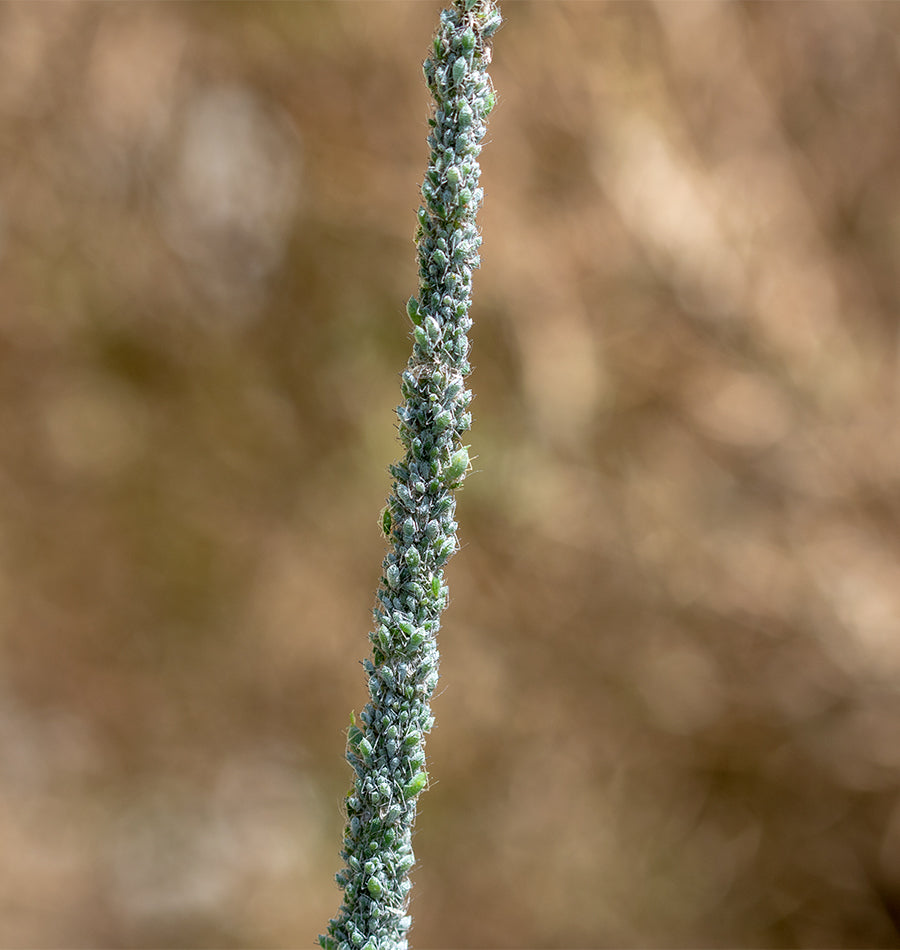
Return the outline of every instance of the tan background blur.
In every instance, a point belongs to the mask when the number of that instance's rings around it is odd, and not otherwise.
[[[462,552],[452,561],[435,732],[428,744],[433,785],[420,804],[412,942],[418,947],[900,947],[900,323],[900,5],[871,3],[531,2],[506,2],[492,73],[500,98],[484,153],[484,244],[474,306],[475,470],[459,500]],[[419,69],[440,9],[438,2],[354,2],[281,4],[8,3],[0,6],[0,925],[1,947],[307,947],[336,910],[342,799],[351,775],[341,756],[350,711],[366,701],[361,667],[383,546],[377,523],[396,449],[393,409],[410,344],[403,303],[415,289],[414,228],[429,103]]]

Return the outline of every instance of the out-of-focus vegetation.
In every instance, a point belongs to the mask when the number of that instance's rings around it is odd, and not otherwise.
[[[428,791],[418,821],[413,943],[428,947],[900,946],[900,283],[900,7],[891,4],[506,2],[492,72],[499,96],[484,154],[483,264],[475,288],[473,473],[460,500],[463,552],[452,561]],[[4,4],[0,10],[0,946],[305,946],[336,909],[347,714],[366,700],[360,667],[384,542],[377,524],[397,449],[392,414],[410,344],[403,304],[415,288],[413,231],[426,150],[427,95],[419,69],[440,8],[438,3]]]

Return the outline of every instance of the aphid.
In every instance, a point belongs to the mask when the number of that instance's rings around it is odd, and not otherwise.
[[[439,565],[443,565],[450,557],[454,553],[455,547],[454,541],[449,538],[445,538],[437,544],[435,551],[435,559]]]
[[[389,650],[391,642],[389,629],[384,624],[380,624],[373,636],[377,646],[386,654]]]
[[[417,649],[425,639],[424,633],[420,630],[416,630],[409,639],[408,645],[411,650]]]
[[[396,564],[392,564],[387,568],[386,575],[386,579],[388,586],[394,589],[398,588],[400,585],[400,571]]]
[[[444,470],[444,479],[446,484],[453,485],[459,482],[465,474],[469,466],[469,455],[466,447],[462,447],[452,455],[449,463]]]
[[[415,326],[421,325],[423,315],[420,309],[418,301],[412,295],[407,302],[406,311],[409,318]]]
[[[392,527],[392,520],[391,513],[388,506],[385,505],[380,514],[379,522],[383,534],[385,538],[390,538]]]
[[[422,601],[425,595],[425,591],[421,584],[414,582],[409,582],[408,588],[411,592],[411,596],[413,599],[414,603],[418,603]]]
[[[382,886],[375,877],[370,877],[366,884],[367,890],[372,897],[377,900],[382,896],[383,890]]]
[[[418,795],[426,787],[428,780],[427,771],[421,770],[413,776],[409,782],[404,785],[403,790],[404,798],[408,800]]]
[[[488,37],[494,33],[498,29],[502,22],[502,18],[498,10],[494,9],[489,11],[482,28],[483,36]]]
[[[435,430],[441,432],[450,427],[453,422],[453,417],[451,413],[446,410],[443,410],[434,417],[433,424]]]
[[[349,728],[348,733],[348,743],[352,749],[357,749],[364,736],[363,732],[356,726],[354,721]]]
[[[435,507],[436,514],[442,515],[448,513],[454,506],[453,496],[448,493],[439,499]]]

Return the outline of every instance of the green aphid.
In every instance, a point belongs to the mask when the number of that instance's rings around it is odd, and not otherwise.
[[[370,877],[367,882],[366,886],[369,893],[376,900],[382,896],[383,890],[382,886],[378,880],[374,877]]]
[[[388,506],[387,505],[381,510],[379,521],[380,527],[385,538],[390,538],[392,529],[392,517]]]
[[[419,326],[422,324],[423,315],[418,302],[415,297],[411,296],[407,302],[406,311],[409,318],[414,325]]]
[[[364,737],[363,732],[353,723],[348,730],[348,742],[351,748],[356,749],[358,748],[360,743]]]
[[[403,792],[404,798],[408,800],[416,796],[424,790],[428,782],[428,776],[426,770],[419,770],[403,788]]]
[[[450,485],[454,485],[461,481],[469,467],[469,455],[466,447],[462,447],[453,454],[448,465],[444,470],[444,479],[446,484]]]

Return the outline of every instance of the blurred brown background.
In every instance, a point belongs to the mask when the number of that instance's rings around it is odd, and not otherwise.
[[[870,3],[507,2],[491,69],[500,98],[484,153],[483,265],[474,295],[475,470],[460,498],[462,552],[452,561],[436,729],[428,743],[433,783],[419,806],[413,944],[420,947],[900,947],[900,337],[900,5]],[[365,703],[362,659],[384,544],[377,525],[396,451],[393,410],[410,345],[403,303],[415,289],[414,228],[429,106],[419,67],[438,17],[436,1],[255,4],[4,3],[0,12],[0,946],[309,947],[336,909],[342,798],[352,774],[341,756],[349,712]]]

